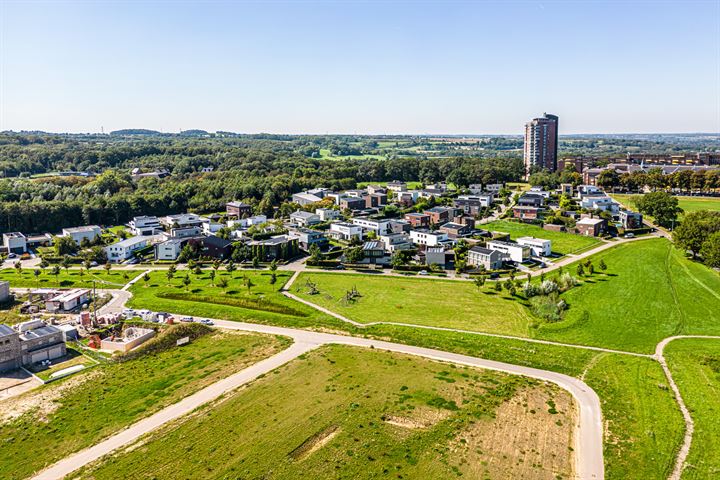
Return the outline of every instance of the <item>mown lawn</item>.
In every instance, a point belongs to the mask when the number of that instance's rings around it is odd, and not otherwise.
[[[675,455],[684,435],[684,425],[682,417],[659,363],[651,359],[617,354],[597,353],[584,376],[584,380],[600,396],[605,427],[604,457],[606,468],[606,479],[624,480],[629,479],[666,479],[673,469]]]
[[[89,446],[132,423],[284,348],[288,341],[267,336],[223,333],[213,333],[195,340],[186,346],[120,363],[113,362],[97,366],[85,372],[46,385],[17,397],[0,402],[0,479],[22,479],[76,451]],[[12,412],[25,413],[15,418],[10,417]]]
[[[693,419],[695,427],[690,451],[682,479],[707,479],[720,477],[720,339],[679,339],[672,342],[665,348],[665,355],[674,378]]]
[[[524,336],[528,336],[531,319],[524,306],[505,292],[499,294],[486,288],[480,290],[471,282],[430,279],[332,273],[306,273],[300,275],[291,288],[292,292],[310,301],[362,323],[385,322],[434,326]],[[350,302],[346,301],[346,293],[355,287],[361,296]],[[308,295],[307,281],[317,284],[319,294]]]
[[[61,269],[58,276],[52,275],[50,268],[38,269],[41,273],[37,278],[34,274],[35,268],[31,269],[24,268],[20,273],[14,268],[0,270],[0,280],[9,281],[11,288],[91,288],[95,279],[96,287],[104,289],[117,289],[121,288],[140,273],[140,271],[112,270],[108,273],[102,268],[94,268],[88,271],[83,269],[82,275],[79,268]]]
[[[579,235],[568,233],[545,230],[539,226],[512,221],[498,220],[479,226],[485,230],[509,233],[513,241],[520,237],[528,236],[551,240],[553,253],[564,255],[571,253],[580,251],[599,244],[602,242],[598,238]]]
[[[582,285],[562,294],[569,308],[563,321],[553,324],[544,324],[535,332],[537,337],[558,341],[591,345],[648,353],[653,353],[656,344],[665,337],[678,334],[720,334],[718,315],[720,303],[720,275],[702,265],[687,259],[665,239],[649,239],[619,245],[591,257],[596,273],[591,277],[585,277]],[[605,274],[598,272],[601,258],[608,268]],[[576,263],[564,268],[575,276]]]
[[[545,383],[485,370],[462,367],[394,353],[331,345],[314,351],[282,367],[177,427],[168,427],[128,453],[110,457],[94,469],[85,470],[81,477],[97,479],[136,478],[174,479],[237,478],[313,479],[346,478],[453,478],[464,475],[470,478],[571,478],[572,405],[569,394]]]
[[[165,271],[151,271],[149,281],[140,280],[131,287],[133,297],[128,304],[129,307],[197,316],[239,321],[276,324],[293,327],[308,327],[337,326],[340,321],[286,297],[280,293],[280,289],[289,279],[293,272],[285,271],[277,271],[276,283],[271,284],[272,272],[243,270],[230,273],[223,270],[218,270],[214,283],[211,277],[211,270],[206,268],[199,276],[186,270],[178,271],[172,279],[168,279]],[[228,280],[228,285],[224,290],[217,285],[221,278]],[[192,282],[187,286],[182,282],[187,274]],[[249,289],[245,279],[249,279],[251,284]]]
[[[685,213],[689,213],[701,210],[707,210],[720,211],[720,198],[716,197],[697,197],[677,196],[679,206],[683,209]],[[636,209],[635,201],[643,195],[633,194],[612,194],[612,197],[630,208]]]

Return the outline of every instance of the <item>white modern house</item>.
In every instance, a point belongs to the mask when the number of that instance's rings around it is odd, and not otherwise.
[[[228,220],[228,227],[236,229],[245,229],[250,227],[250,226],[262,224],[267,222],[267,216],[263,215],[256,215],[244,218],[236,220]]]
[[[88,226],[84,226],[68,228],[63,228],[61,236],[68,236],[72,238],[78,245],[85,239],[89,241],[93,241],[97,237],[101,236],[102,232],[101,228],[96,225],[92,225]]]
[[[387,233],[389,230],[389,220],[380,220],[370,219],[366,217],[355,217],[351,220],[354,225],[359,226],[366,230],[373,231],[379,235]]]
[[[379,240],[384,246],[385,250],[391,253],[396,251],[413,249],[414,247],[411,241],[409,234],[405,233],[388,233],[390,234],[379,235]]]
[[[215,222],[209,220],[202,223],[202,230],[203,234],[208,235],[213,235],[225,226],[221,223]]]
[[[321,222],[326,222],[335,220],[340,218],[340,211],[335,209],[321,208],[315,209],[315,214],[319,217]]]
[[[161,224],[168,228],[175,228],[176,226],[181,228],[190,227],[202,227],[203,222],[207,221],[206,218],[190,213],[184,213],[182,214],[170,215],[160,218],[159,220]]]
[[[394,192],[403,192],[407,190],[407,183],[402,181],[393,180],[393,181],[387,183],[387,189]]]
[[[22,254],[27,252],[27,239],[23,233],[19,232],[9,232],[3,234],[3,245],[8,253]]]
[[[532,237],[521,237],[516,240],[517,244],[529,247],[532,256],[541,257],[546,257],[550,256],[552,252],[551,241],[544,239]]]
[[[496,250],[507,255],[509,259],[517,263],[521,263],[529,258],[531,251],[530,247],[521,245],[517,243],[508,242],[493,240],[494,241],[487,241],[486,248],[492,250]]]
[[[362,240],[363,238],[363,228],[360,226],[343,222],[330,223],[330,228],[328,234],[331,238],[348,241],[355,239]]]
[[[128,224],[133,235],[137,236],[142,235],[153,235],[159,232],[162,228],[158,217],[154,216],[136,216]]]
[[[121,262],[134,256],[134,252],[148,246],[152,237],[142,236],[134,236],[105,247],[106,254],[109,262]]]
[[[430,247],[434,247],[450,242],[447,233],[439,231],[433,231],[426,229],[416,229],[409,232],[411,241],[415,244]]]

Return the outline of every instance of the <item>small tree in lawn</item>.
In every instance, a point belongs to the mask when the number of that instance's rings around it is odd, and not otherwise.
[[[591,263],[587,266],[589,275],[593,275],[594,273],[594,265]]]
[[[543,281],[544,283],[545,277],[546,277],[545,272],[541,272],[540,277],[541,284]]]
[[[19,260],[14,263],[14,266],[19,276],[22,272],[22,267],[21,260],[20,262]]]
[[[260,259],[256,256],[254,256],[252,260],[252,268],[254,269],[258,269],[260,266]]]
[[[221,265],[221,261],[217,259],[213,262],[213,268],[216,272],[220,267]]]
[[[86,270],[90,270],[92,266],[92,261],[88,258],[84,260],[84,266]]]
[[[146,288],[148,285],[148,283],[150,279],[148,272],[145,272],[143,275],[143,280]]]
[[[225,292],[228,286],[228,280],[224,277],[220,277],[218,281],[218,286]]]
[[[186,274],[184,278],[183,277],[182,282],[185,287],[186,291],[189,290],[189,286],[191,283],[192,282],[190,278],[189,274]]]
[[[126,283],[129,281],[129,276],[127,272],[123,272],[123,278]]]
[[[170,282],[174,276],[176,272],[176,268],[175,265],[171,265],[168,269],[166,273],[166,275],[168,282]]]
[[[41,272],[39,269],[35,269],[33,273],[35,277],[36,281],[36,287],[39,287],[39,277]]]
[[[215,284],[216,270],[214,270],[214,269],[210,271],[209,274],[211,280],[211,284],[214,286]]]
[[[227,271],[231,279],[232,278],[234,277],[232,275],[236,268],[234,263],[231,259],[228,264],[226,268]]]
[[[273,260],[270,265],[269,268],[271,272],[271,275],[270,284],[275,284],[277,280],[277,276],[276,272],[278,267],[277,261]]]
[[[601,270],[601,271],[605,272],[607,268],[607,266],[604,260],[602,258],[599,263],[599,267]]]
[[[514,284],[511,284],[510,288],[508,289],[510,294],[510,295],[514,297],[516,294],[516,288]]]
[[[71,265],[72,261],[70,256],[69,255],[65,255],[62,260],[61,263],[62,266],[65,270],[67,274],[69,268]]]
[[[515,271],[513,270],[511,270],[509,274],[510,279],[513,280],[514,280],[515,276]]]
[[[487,278],[483,275],[479,275],[474,279],[474,283],[478,290],[478,291],[484,286],[486,279]]]
[[[110,262],[108,260],[104,266],[104,268],[107,274],[109,274],[111,270],[112,266]]]
[[[187,261],[187,266],[188,270],[193,271],[197,265],[195,260],[191,258]]]
[[[80,267],[78,273],[79,276],[81,280],[81,282],[83,278],[85,273],[85,269],[82,267]]]
[[[248,292],[249,294],[251,290],[251,289],[254,285],[252,281],[249,277],[246,277],[246,285]]]
[[[40,262],[39,265],[40,269],[43,270],[49,266],[48,262],[43,258]]]
[[[501,292],[502,290],[502,286],[500,282],[499,281],[495,281],[494,284],[494,288],[496,292]]]
[[[197,265],[194,270],[193,273],[197,276],[203,275],[202,274],[202,268],[198,265]]]
[[[579,263],[576,270],[577,275],[581,277],[584,276],[584,272],[585,273],[583,265],[580,263]]]
[[[51,270],[51,274],[55,276],[56,280],[56,285],[59,285],[58,278],[58,277],[60,273],[60,268],[58,265],[54,265]]]

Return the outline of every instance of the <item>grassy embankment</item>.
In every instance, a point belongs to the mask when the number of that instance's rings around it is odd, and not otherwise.
[[[108,272],[99,267],[88,270],[84,270],[81,276],[79,268],[61,269],[57,277],[51,274],[50,268],[42,269],[37,268],[41,273],[37,278],[34,274],[35,268],[31,269],[25,268],[20,273],[14,268],[0,270],[0,280],[10,282],[10,288],[92,288],[94,279],[96,282],[96,287],[104,289],[119,289],[142,272],[138,271],[126,270],[112,270]]]
[[[287,340],[258,335],[222,333],[212,333],[195,340],[185,346],[147,355],[139,359],[103,364],[89,370],[30,391],[20,396],[0,402],[0,479],[22,479],[76,451],[94,444],[111,434],[187,396],[200,389],[279,351],[287,345]]]
[[[259,478],[300,478],[311,473],[313,478],[450,478],[463,475],[475,478],[571,478],[572,461],[571,441],[574,407],[569,394],[553,386],[521,377],[440,363],[405,355],[332,345],[310,353],[281,368],[175,428],[168,427],[137,448],[106,460],[96,469],[83,472],[86,478]]]
[[[707,210],[720,211],[720,197],[695,197],[677,196],[679,205],[684,211],[684,213],[689,213],[701,210]],[[623,204],[630,208],[636,209],[635,201],[643,195],[636,194],[612,194],[611,196]],[[679,218],[682,219],[682,214]]]
[[[665,356],[679,389],[695,423],[695,428],[690,451],[682,479],[707,479],[720,477],[720,339],[679,339],[672,342],[665,348]]]

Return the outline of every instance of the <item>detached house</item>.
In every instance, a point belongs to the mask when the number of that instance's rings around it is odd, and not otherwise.
[[[499,251],[486,248],[479,246],[474,246],[468,250],[467,257],[467,265],[477,267],[481,266],[488,270],[496,270],[502,268],[503,260],[506,257]]]

